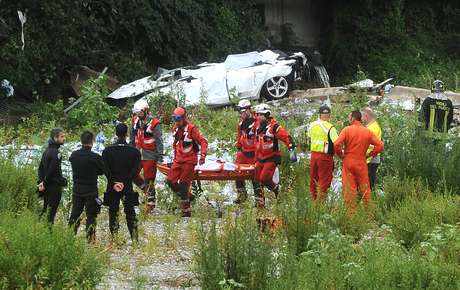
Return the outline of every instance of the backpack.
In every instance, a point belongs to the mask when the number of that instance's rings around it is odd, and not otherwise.
[[[328,131],[327,138],[328,136],[328,141],[327,154],[329,154],[333,155],[335,153],[334,150],[334,144],[330,136],[330,132],[333,127],[334,129],[334,126],[332,126]]]

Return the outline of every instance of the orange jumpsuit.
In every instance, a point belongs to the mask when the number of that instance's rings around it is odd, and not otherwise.
[[[343,129],[334,144],[336,154],[343,160],[342,173],[342,188],[344,201],[349,215],[353,215],[356,211],[356,203],[357,191],[359,188],[365,206],[368,205],[371,199],[371,195],[366,158],[366,152],[371,144],[375,146],[369,155],[374,157],[383,150],[384,146],[383,142],[378,139],[370,130],[365,127],[358,121],[353,121],[353,124]],[[343,145],[345,149],[343,152]]]

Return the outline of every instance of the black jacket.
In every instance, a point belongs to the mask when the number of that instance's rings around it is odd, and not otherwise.
[[[38,175],[39,183],[44,181],[45,188],[51,186],[66,186],[66,180],[63,176],[61,166],[62,158],[59,152],[60,145],[55,143],[51,138],[48,142],[48,148],[43,152],[42,156],[38,170]]]
[[[437,132],[441,132],[445,133],[450,129],[453,119],[453,106],[452,102],[448,99],[444,100],[440,99],[436,99],[431,97],[427,97],[422,103],[422,107],[420,113],[420,121],[423,121],[425,124],[425,130],[428,130]]]
[[[104,164],[101,156],[91,151],[90,147],[82,147],[82,148],[73,152],[72,153],[69,159],[72,167],[73,177],[73,191],[74,195],[79,196],[83,196],[97,194],[98,190],[97,183],[98,175],[102,175],[104,172]]]
[[[107,191],[113,191],[113,186],[115,182],[124,182],[124,192],[128,193],[133,191],[132,182],[137,175],[140,168],[141,156],[139,150],[127,144],[125,140],[118,140],[116,143],[104,149],[102,156],[104,162],[105,172],[108,181],[107,186]]]

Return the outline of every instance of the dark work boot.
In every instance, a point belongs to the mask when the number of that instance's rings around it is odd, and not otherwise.
[[[274,186],[273,190],[272,190],[275,195],[275,198],[278,198],[280,189],[280,187],[278,183],[276,186]]]
[[[145,208],[145,214],[151,214],[153,211],[155,207],[156,203],[156,193],[155,189],[154,184],[153,182],[149,182],[149,184],[146,189],[145,192],[146,201]]]
[[[188,199],[186,200],[181,200],[181,208],[182,212],[181,217],[191,217],[191,209],[190,200]]]
[[[234,202],[234,204],[240,204],[244,203],[247,199],[247,192],[245,186],[245,181],[243,180],[238,180],[235,182],[236,186],[237,194],[237,198]]]
[[[254,188],[255,196],[255,207],[259,208],[260,209],[264,209],[265,207],[265,198],[264,193],[262,187],[258,186]]]

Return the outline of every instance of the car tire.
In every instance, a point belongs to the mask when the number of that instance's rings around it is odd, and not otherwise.
[[[289,92],[291,88],[291,82],[288,76],[278,76],[280,77],[275,77],[271,78],[264,83],[261,92],[261,96],[265,99],[269,101],[282,99],[289,95]]]

